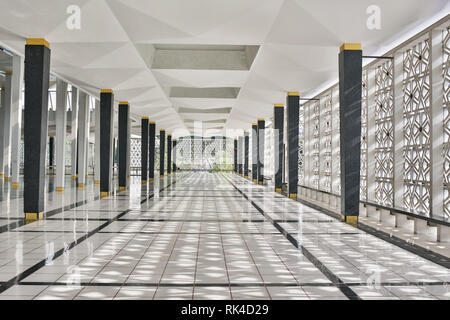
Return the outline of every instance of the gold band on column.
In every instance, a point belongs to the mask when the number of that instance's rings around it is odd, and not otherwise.
[[[39,212],[41,213],[25,213],[25,218],[27,221],[31,221],[42,220],[43,218],[43,212]]]

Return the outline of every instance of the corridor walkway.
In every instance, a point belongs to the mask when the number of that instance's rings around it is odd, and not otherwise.
[[[98,190],[91,186],[86,191],[48,197],[46,207],[53,210],[44,221],[13,225],[2,229],[0,235],[0,299],[419,299],[450,299],[450,290],[447,286],[450,276],[448,269],[339,221],[316,210],[273,192],[272,188],[260,186],[231,173],[180,172],[142,187],[140,177],[132,177],[130,189],[102,199],[98,198]],[[2,219],[7,221],[10,210],[19,222],[18,209],[10,209],[8,201],[1,201]],[[20,205],[21,197],[12,200],[15,208]],[[57,210],[57,203],[64,204],[66,210]]]

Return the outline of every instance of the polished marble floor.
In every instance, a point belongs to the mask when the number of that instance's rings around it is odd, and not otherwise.
[[[91,182],[85,190],[77,190],[69,180],[65,193],[49,192],[46,196],[46,220],[25,224],[22,218],[22,197],[19,190],[13,190],[3,187],[0,202],[0,299],[247,299],[446,299],[450,299],[450,273],[449,269],[341,222],[319,211],[275,193],[270,186],[258,186],[232,173],[180,172],[142,187],[139,177],[132,177],[130,189],[102,199],[98,198],[99,190]]]

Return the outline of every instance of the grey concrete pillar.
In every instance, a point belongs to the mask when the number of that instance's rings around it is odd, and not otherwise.
[[[342,220],[353,225],[357,224],[359,214],[360,192],[360,169],[361,161],[360,157],[361,143],[361,117],[362,83],[362,52],[360,44],[343,44],[339,54],[339,81],[340,113],[340,149],[341,171],[341,210]]]
[[[87,162],[86,160],[88,151],[89,135],[89,120],[90,115],[89,108],[89,96],[85,93],[80,91],[79,96],[79,118],[78,155],[78,186],[81,190],[86,186],[87,166]]]
[[[21,139],[21,129],[22,107],[22,101],[21,101],[23,85],[23,73],[24,59],[19,56],[13,56],[13,63],[12,88],[11,94],[12,98],[11,119],[11,168],[12,188],[16,190],[19,186],[20,163],[19,154]]]
[[[4,138],[3,165],[4,181],[8,183],[11,179],[10,163],[11,159],[11,117],[12,97],[11,93],[12,89],[12,72],[6,72],[5,83],[5,91],[4,109],[5,107],[4,114],[4,125],[3,129],[4,133],[3,140]]]
[[[1,90],[0,111],[0,178],[3,179],[4,177],[4,130],[3,130],[5,123],[5,97],[6,99],[5,87],[2,87]]]
[[[79,111],[78,104],[78,89],[72,85],[72,89],[71,102],[72,108],[71,131],[71,174],[73,182],[77,179],[77,169],[78,137],[78,109]]]
[[[299,92],[289,92],[286,99],[287,115],[287,132],[288,136],[287,145],[288,186],[288,194],[291,199],[297,199],[298,181],[298,158],[299,136]]]
[[[45,166],[46,150],[48,130],[48,99],[50,60],[50,54],[49,43],[43,39],[27,39],[27,44],[25,47],[25,98],[24,121],[24,208],[25,218],[28,222],[44,218]]]

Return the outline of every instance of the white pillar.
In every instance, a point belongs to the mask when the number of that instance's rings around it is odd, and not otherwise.
[[[23,80],[24,60],[22,57],[14,55],[13,58],[13,64],[12,87],[11,95],[12,99],[11,120],[11,125],[12,129],[11,134],[11,166],[12,188],[15,189],[19,187],[20,161],[19,153],[21,140],[21,129],[22,107],[21,97],[22,99]]]
[[[78,89],[72,85],[72,92],[71,103],[72,107],[71,130],[71,172],[72,180],[76,180],[77,176],[77,154],[78,132]]]
[[[55,159],[56,169],[56,179],[55,183],[56,187],[56,191],[64,191],[65,169],[65,156],[66,134],[67,112],[67,105],[66,101],[67,95],[67,83],[57,78],[56,87],[56,110],[55,114],[56,126],[56,139],[55,143],[56,155]]]
[[[87,163],[86,159],[86,155],[88,151],[88,141],[89,119],[89,96],[85,93],[80,91],[79,96],[79,134],[78,141],[79,145],[78,152],[78,184],[79,188],[84,188],[86,181]]]
[[[444,95],[443,58],[443,49],[442,45],[443,35],[443,31],[440,27],[430,31],[431,57],[430,61],[431,105],[430,111],[431,119],[431,182],[431,212],[433,216],[444,217],[444,160],[444,141],[443,137],[444,111],[443,107]]]
[[[394,180],[393,184],[394,198],[394,207],[403,207],[404,203],[403,199],[404,193],[404,165],[403,150],[404,146],[403,135],[404,135],[403,106],[403,52],[399,51],[394,54],[393,68],[394,76],[393,74],[394,88],[393,93],[394,99],[393,103],[394,115]]]
[[[5,93],[5,89],[3,86],[1,91],[0,116],[0,178],[4,178],[4,156],[3,158],[4,152],[4,132],[3,127],[4,129],[5,115],[5,97],[6,97]]]
[[[89,138],[90,140],[90,131],[91,111],[91,105],[92,101],[90,96],[88,94],[87,101],[87,107],[86,105],[87,111],[87,117],[86,136],[86,144],[85,163],[85,168],[86,168],[85,177],[87,180],[89,173],[89,154],[93,152],[92,151],[90,147]]]
[[[10,181],[11,177],[10,167],[11,151],[10,147],[11,145],[11,108],[12,98],[11,94],[12,84],[12,72],[7,72],[5,79],[5,98],[4,103],[5,101],[4,108],[5,108],[4,113],[4,144],[3,161],[3,165],[4,181]]]
[[[95,155],[94,172],[94,176],[95,184],[100,184],[100,105],[99,100],[95,100],[95,134],[94,132],[95,140],[94,151]]]
[[[375,112],[376,114],[375,95],[376,88],[375,79],[375,75],[376,69],[372,68],[368,70],[368,79],[367,83],[368,89],[367,131],[367,196],[367,200],[370,201],[375,202],[375,193],[376,189],[375,176],[376,159],[375,155],[376,145],[376,133]]]

